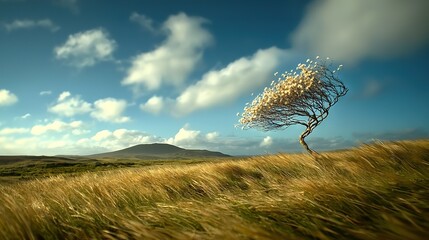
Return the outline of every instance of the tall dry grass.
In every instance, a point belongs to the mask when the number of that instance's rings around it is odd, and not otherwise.
[[[118,170],[98,173],[89,173],[76,177],[53,177],[7,186],[0,186],[0,239],[207,239],[426,239],[429,233],[429,141],[416,141],[374,144],[347,151],[323,153],[316,159],[304,154],[281,154],[197,164],[190,166],[165,166]]]

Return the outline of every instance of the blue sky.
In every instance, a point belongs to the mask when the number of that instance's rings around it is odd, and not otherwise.
[[[253,100],[252,93],[258,93],[274,79],[273,73],[294,69],[297,64],[315,56],[328,57],[345,66],[339,75],[350,91],[331,110],[330,115],[307,139],[308,144],[317,151],[350,147],[376,139],[389,140],[429,138],[428,80],[427,73],[429,62],[428,0],[403,1],[395,0],[260,1],[184,0],[171,1],[119,0],[104,1],[62,0],[0,0],[0,154],[34,154],[41,155],[70,154],[88,154],[119,149],[142,143],[164,142],[187,148],[209,149],[236,155],[302,151],[298,138],[303,129],[298,126],[279,131],[264,132],[237,128],[237,112],[241,112],[246,102]]]

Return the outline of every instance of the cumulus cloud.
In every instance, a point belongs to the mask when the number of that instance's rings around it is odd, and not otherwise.
[[[308,8],[304,18],[292,36],[293,47],[317,55],[330,56],[341,62],[355,63],[367,58],[384,58],[402,55],[428,44],[429,36],[429,29],[427,25],[429,18],[427,11],[429,7],[429,1],[423,0],[404,1],[400,0],[362,0],[358,1],[352,0],[343,0],[341,1],[314,1]]]
[[[236,155],[245,155],[260,154],[269,152],[272,153],[293,151],[294,152],[301,151],[302,149],[298,141],[299,140],[281,139],[274,140],[272,137],[265,137],[261,142],[261,138],[256,136],[252,137],[224,136],[216,132],[204,133],[198,130],[193,129],[187,124],[179,130],[174,136],[164,140],[165,143],[177,145],[177,146],[189,149],[205,149],[213,151],[219,151],[227,154]]]
[[[140,105],[140,108],[144,111],[149,112],[154,114],[158,114],[159,113],[163,110],[164,106],[164,99],[161,97],[157,96],[153,96],[145,103]]]
[[[100,121],[106,122],[121,123],[128,122],[130,118],[126,116],[122,116],[127,106],[126,100],[112,98],[108,98],[100,99],[92,103],[87,102],[78,95],[73,96],[69,91],[63,91],[58,97],[56,103],[48,108],[48,111],[56,114],[62,116],[71,117],[77,115],[90,113],[90,116]]]
[[[219,133],[217,132],[211,132],[206,134],[206,138],[208,141],[212,141],[216,139],[219,135]]]
[[[91,112],[91,116],[95,118],[100,121],[120,123],[128,122],[131,118],[122,115],[125,110],[127,106],[127,102],[124,100],[112,98],[104,98],[106,99],[101,99],[94,102],[94,111]]]
[[[52,20],[48,19],[37,20],[21,19],[19,20],[15,20],[12,22],[3,24],[3,25],[7,31],[11,31],[23,29],[43,28],[52,31],[50,32],[55,32],[59,30],[60,28],[59,26],[55,24]]]
[[[79,68],[83,68],[92,66],[101,61],[107,61],[113,59],[113,53],[117,46],[116,41],[110,38],[109,34],[104,30],[100,28],[77,33],[69,36],[67,40],[63,45],[55,47],[54,52],[57,59],[64,60],[68,62],[72,66]]]
[[[130,20],[133,22],[135,22],[141,26],[145,29],[150,31],[151,32],[155,32],[155,28],[153,26],[153,20],[150,18],[142,14],[136,13],[138,12],[133,12],[130,17]]]
[[[274,47],[257,51],[253,56],[247,57],[243,57],[229,64],[225,67],[219,70],[213,70],[203,75],[202,79],[187,87],[178,97],[174,99],[155,96],[151,98],[145,103],[140,106],[143,110],[154,113],[158,113],[162,110],[168,111],[175,115],[184,115],[199,110],[230,103],[242,96],[248,94],[266,84],[272,78],[272,74],[277,67],[289,58],[293,58],[296,54],[291,51],[283,50]]]
[[[190,113],[197,110],[229,103],[267,83],[276,67],[280,64],[281,58],[285,56],[287,52],[273,47],[271,48],[257,51],[253,56],[248,58],[244,57],[237,60],[231,63],[223,69],[210,71],[203,76],[201,80],[188,87],[176,98],[174,110],[178,115]]]
[[[260,147],[268,147],[272,145],[273,143],[273,139],[269,136],[265,137],[262,141],[261,140]]]
[[[75,121],[68,123],[58,120],[56,120],[52,122],[45,125],[36,125],[31,128],[31,134],[36,135],[40,135],[44,134],[48,132],[62,132],[68,130],[78,129],[78,128],[82,127],[83,123],[82,121]]]
[[[8,90],[6,89],[0,89],[0,107],[3,106],[7,106],[15,104],[18,100],[17,96]]]
[[[7,135],[22,134],[27,133],[31,130],[27,128],[4,128],[0,130],[0,135]]]
[[[174,137],[168,139],[166,142],[170,144],[181,146],[190,146],[195,145],[196,142],[198,142],[198,138],[200,138],[200,131],[192,130],[189,129],[187,125],[186,126],[181,128]]]
[[[58,98],[58,102],[64,101],[64,100],[70,96],[71,96],[71,93],[67,91],[65,91],[61,93]]]
[[[98,132],[92,137],[90,138],[95,141],[100,141],[109,137],[112,135],[112,132],[108,130],[103,130]]]
[[[205,149],[215,151],[221,151],[228,154],[247,154],[258,153],[259,144],[259,140],[251,138],[225,137],[220,135],[216,132],[204,133],[198,130],[190,129],[188,125],[183,126],[172,138],[163,138],[138,130],[121,129],[111,130],[102,130],[87,138],[77,138],[67,133],[82,129],[81,123],[77,122],[68,123],[57,120],[43,125],[37,125],[32,128],[30,132],[38,136],[28,137],[21,137],[17,138],[13,135],[0,135],[0,152],[10,154],[42,154],[46,155],[63,154],[92,154],[110,151],[114,151],[139,144],[162,143],[169,143],[190,149]],[[63,137],[50,138],[48,133],[60,133],[67,132]],[[46,133],[47,137],[41,137],[39,136]],[[16,132],[24,130],[13,130]]]
[[[253,153],[258,152],[259,146],[259,140],[252,138],[243,138],[231,136],[226,137],[221,135],[217,132],[204,133],[199,130],[191,129],[188,123],[186,125],[179,129],[177,133],[173,136],[169,138],[164,139],[163,142],[175,145],[183,148],[192,149],[204,149],[214,151],[220,151],[224,153],[230,154],[234,154],[247,152],[249,154]]]
[[[139,93],[144,89],[151,90],[157,90],[163,85],[181,86],[186,79],[200,61],[203,54],[203,50],[212,40],[211,34],[202,26],[207,20],[197,17],[190,17],[183,13],[169,17],[163,24],[162,30],[167,33],[167,39],[159,47],[152,51],[140,54],[133,58],[131,67],[127,70],[127,76],[122,80],[122,84],[133,87],[134,92]]]
[[[48,108],[48,111],[59,115],[69,117],[81,114],[84,114],[89,112],[92,111],[92,105],[89,103],[81,99],[80,95],[75,96],[71,96],[71,93],[67,91],[63,91],[59,96],[56,104]]]

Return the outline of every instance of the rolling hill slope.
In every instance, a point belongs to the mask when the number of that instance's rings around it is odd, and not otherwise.
[[[211,151],[205,150],[191,150],[178,147],[173,145],[160,143],[155,143],[153,144],[142,144],[116,151],[98,154],[91,155],[88,157],[97,158],[136,158],[140,159],[159,158],[187,158],[224,157],[229,157],[231,156],[218,152]]]

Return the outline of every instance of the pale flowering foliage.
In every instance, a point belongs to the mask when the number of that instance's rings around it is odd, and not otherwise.
[[[303,141],[306,136],[328,116],[329,109],[338,101],[340,97],[345,95],[348,90],[342,82],[338,78],[336,73],[341,70],[342,64],[334,69],[328,58],[320,61],[318,56],[315,61],[308,59],[305,64],[299,63],[295,71],[286,72],[278,76],[278,71],[273,75],[280,78],[276,81],[272,81],[271,86],[265,88],[263,92],[257,96],[251,103],[247,103],[239,121],[243,129],[250,128],[259,128],[263,130],[268,130],[284,128],[292,125],[299,124],[306,127],[306,131],[302,134],[300,139],[307,150],[311,151]]]

